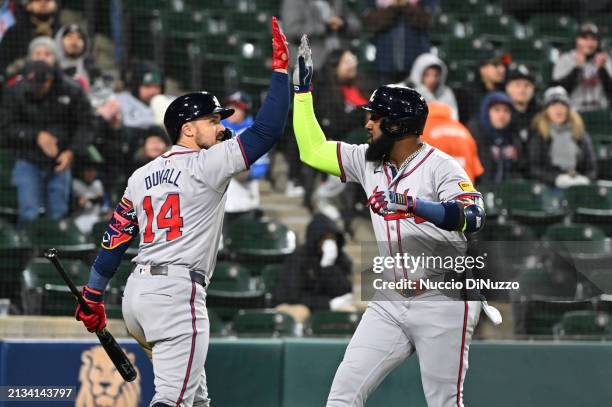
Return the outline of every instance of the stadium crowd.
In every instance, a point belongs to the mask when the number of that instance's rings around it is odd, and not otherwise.
[[[612,99],[612,64],[607,49],[610,31],[594,22],[593,17],[611,12],[610,1],[580,8],[579,20],[571,38],[560,43],[551,38],[542,54],[547,64],[514,57],[513,37],[499,41],[491,31],[484,33],[471,49],[466,48],[465,60],[457,60],[450,48],[453,40],[471,38],[470,16],[453,9],[453,2],[432,0],[303,1],[279,0],[273,13],[279,15],[294,55],[302,33],[310,35],[315,67],[314,94],[318,120],[328,138],[353,143],[365,142],[363,105],[376,85],[393,82],[416,88],[429,103],[429,118],[422,140],[457,158],[478,187],[493,192],[509,181],[520,179],[542,182],[559,195],[569,187],[594,183],[600,176],[597,159],[608,158],[598,149],[605,144],[590,137],[594,113],[608,110]],[[16,187],[15,211],[4,217],[22,231],[41,217],[59,221],[70,217],[85,236],[96,232],[96,224],[107,219],[131,173],[171,147],[163,126],[163,113],[173,98],[194,85],[172,77],[169,61],[154,57],[143,59],[126,52],[121,58],[113,49],[106,56],[116,63],[99,65],[94,56],[95,34],[86,20],[68,16],[60,0],[10,0],[3,6],[0,45],[1,104],[0,125],[0,147],[15,164],[3,174],[2,192]],[[274,179],[273,165],[279,157],[265,156],[230,183],[227,221],[262,218],[258,183],[267,179],[277,191],[291,198],[301,198],[313,216],[304,244],[285,260],[269,305],[300,303],[312,309],[329,309],[332,299],[344,303],[350,290],[351,260],[343,251],[345,232],[352,234],[352,221],[358,213],[367,214],[364,191],[319,174],[301,164],[290,127],[275,156],[283,156],[288,166],[286,188]],[[482,10],[481,15],[510,19],[519,27],[540,11],[552,12],[553,3],[563,3],[570,8],[556,11],[570,15],[574,2],[502,2],[478,0]],[[223,123],[237,135],[252,123],[260,95],[237,84],[223,83],[223,101],[237,112]],[[215,26],[214,11],[203,10],[202,25]],[[203,63],[200,86],[206,88],[211,76]],[[174,2],[177,12],[184,11],[184,2]],[[545,41],[535,34],[530,41]],[[250,28],[246,16],[242,30]],[[341,220],[343,231],[334,225]]]

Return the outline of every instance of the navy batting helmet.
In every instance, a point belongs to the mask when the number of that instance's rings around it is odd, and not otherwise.
[[[164,118],[164,124],[167,132],[173,142],[176,143],[180,135],[182,126],[186,123],[208,115],[216,114],[220,114],[222,119],[229,117],[234,113],[234,109],[222,107],[217,98],[213,95],[203,91],[186,94],[177,98],[170,104],[165,113]]]
[[[428,106],[421,94],[409,87],[398,85],[383,85],[375,90],[372,94],[367,104],[362,107],[365,110],[383,117],[381,128],[384,134],[394,138],[410,135],[421,135],[428,115]]]

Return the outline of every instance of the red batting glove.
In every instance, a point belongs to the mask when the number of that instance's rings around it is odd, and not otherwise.
[[[272,69],[275,70],[280,69],[287,70],[289,62],[289,56],[288,45],[287,40],[278,23],[278,20],[273,16],[271,20],[272,28],[272,37],[273,35],[272,44],[273,48],[272,63]]]
[[[98,332],[105,328],[106,324],[106,316],[103,296],[102,292],[93,289],[86,286],[84,286],[82,290],[83,297],[92,311],[91,315],[86,313],[81,308],[80,304],[77,306],[75,316],[77,321],[82,321],[89,332]]]
[[[384,195],[384,191],[378,191],[377,187],[373,190],[373,194],[369,197],[367,207],[368,205],[373,212],[381,216],[386,214],[387,210],[387,203]]]

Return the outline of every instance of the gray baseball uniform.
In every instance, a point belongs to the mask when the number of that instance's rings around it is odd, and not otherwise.
[[[237,138],[216,145],[207,150],[195,151],[176,145],[168,152],[138,170],[130,177],[122,202],[133,205],[140,229],[140,245],[138,254],[133,261],[138,264],[127,282],[122,306],[124,318],[129,332],[149,354],[153,361],[156,394],[150,404],[161,402],[169,405],[194,406],[209,406],[204,367],[209,338],[209,324],[205,301],[206,292],[203,286],[191,280],[190,272],[200,273],[208,286],[214,269],[222,225],[227,186],[232,176],[248,167]],[[156,271],[162,270],[165,275],[158,275]]]
[[[376,293],[351,341],[335,376],[327,403],[327,407],[350,406],[363,406],[367,398],[390,372],[416,351],[419,357],[422,382],[428,405],[432,407],[463,406],[462,387],[468,363],[469,344],[481,310],[481,302],[452,299],[436,290],[430,290],[405,296],[394,290],[381,290]],[[380,191],[389,189],[431,201],[447,201],[464,196],[477,195],[466,173],[452,157],[428,145],[402,170],[395,174],[391,166],[366,161],[365,155],[368,145],[353,145],[339,143],[339,159],[342,180],[360,183],[369,196],[376,188]],[[463,233],[445,231],[422,219],[391,214],[385,217],[372,213],[371,218],[381,256],[393,256],[398,253],[407,253],[415,256],[433,254],[442,246],[448,255],[463,255],[466,248],[466,239]],[[413,280],[424,277],[432,280],[443,279],[443,271],[426,267],[410,270],[393,267],[382,272],[385,281]]]

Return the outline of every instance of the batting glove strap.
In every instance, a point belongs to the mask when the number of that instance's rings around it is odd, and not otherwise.
[[[103,302],[103,292],[94,289],[84,285],[83,289],[82,294],[83,292],[83,298],[88,302],[98,303]]]

